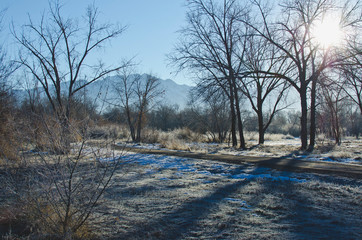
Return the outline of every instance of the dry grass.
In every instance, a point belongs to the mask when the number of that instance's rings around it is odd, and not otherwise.
[[[0,196],[0,207],[9,206],[10,212],[4,216],[0,213],[0,232],[9,239],[15,239],[22,236],[24,231],[33,239],[84,239],[92,239],[96,238],[93,226],[89,222],[96,208],[100,206],[99,200],[111,177],[118,164],[116,160],[112,163],[104,163],[99,159],[106,158],[114,158],[115,154],[119,157],[123,152],[115,152],[110,148],[112,141],[95,140],[87,146],[80,143],[73,143],[71,152],[66,155],[58,155],[50,152],[40,153],[28,152],[22,156],[26,159],[26,166],[10,165],[0,169]]]
[[[174,150],[209,153],[232,154],[258,156],[297,156],[310,154],[300,150],[300,139],[289,135],[265,133],[265,142],[262,146],[258,144],[258,132],[244,132],[248,150],[240,150],[231,147],[230,143],[208,143],[208,139],[206,135],[198,134],[193,132],[186,128],[165,132],[157,130],[147,129],[143,130],[143,144],[159,144],[158,147]],[[362,154],[360,149],[362,149],[362,140],[357,140],[353,138],[349,137],[344,138],[340,146],[335,145],[333,141],[320,134],[317,138],[317,143],[313,152],[313,156],[318,157],[345,158],[358,159],[362,160]],[[114,135],[128,136],[127,129],[122,128],[122,133],[116,134]],[[117,140],[120,142],[125,142],[129,141],[129,138],[122,138]]]
[[[58,234],[64,230],[61,229],[63,217],[59,217],[65,215],[65,211],[58,213],[55,209],[48,201],[44,201],[44,203],[41,199],[36,202],[29,201],[28,203],[33,203],[26,206],[25,218],[29,224],[29,222],[35,227],[36,227],[38,238],[45,239],[54,239],[61,238]],[[88,222],[80,227],[71,235],[71,239],[96,239],[96,235]],[[76,226],[78,223],[76,219],[71,219],[71,222],[69,224],[70,227]],[[46,223],[44,220],[44,215],[48,220]]]
[[[193,132],[187,128],[182,128],[180,129],[176,129],[172,131],[165,132],[156,130],[150,130],[148,129],[144,131],[144,135],[143,142],[146,143],[160,143],[161,147],[173,150],[178,150],[191,151],[192,149],[189,143],[192,142],[202,142],[206,141],[206,137],[204,135]]]
[[[288,134],[289,135],[279,134],[265,133],[264,137],[266,141],[279,141],[287,139],[294,139],[294,137]],[[250,141],[255,142],[253,141],[258,141],[258,132],[245,132],[244,136],[246,140],[246,141]]]
[[[103,125],[98,125],[94,126],[89,129],[88,130],[88,134],[91,139],[127,139],[129,135],[130,137],[129,131],[127,127],[123,125],[113,124],[107,124]]]

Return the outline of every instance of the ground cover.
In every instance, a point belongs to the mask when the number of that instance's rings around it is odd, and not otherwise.
[[[264,145],[258,145],[256,141],[252,140],[248,140],[248,149],[244,150],[236,149],[231,147],[225,143],[220,144],[216,143],[185,142],[179,143],[179,148],[168,148],[162,144],[157,143],[151,144],[128,144],[120,141],[120,146],[125,146],[144,149],[162,149],[205,153],[212,154],[220,154],[265,157],[286,157],[294,159],[300,159],[313,161],[336,162],[341,163],[362,165],[362,140],[360,139],[346,138],[340,146],[333,144],[331,141],[327,140],[320,141],[312,153],[301,151],[299,150],[300,146],[300,138],[281,138],[277,139],[266,140]]]
[[[138,154],[130,154],[123,157],[124,165],[114,178],[114,183],[105,196],[106,206],[103,210],[108,220],[99,226],[104,235],[111,239],[360,239],[362,232],[360,228],[362,221],[361,214],[357,214],[362,208],[361,200],[362,192],[360,180],[312,174],[283,172],[254,166],[250,164],[238,165],[183,158]]]
[[[112,150],[108,148],[92,149],[99,143],[95,142],[86,146],[83,151],[93,161],[99,161],[101,165],[120,160],[120,167],[116,172],[97,209],[87,227],[97,239],[362,239],[362,216],[360,212],[362,208],[362,179],[342,177],[328,175],[296,172],[280,171],[255,165],[251,163],[232,164],[209,160],[160,155],[145,154]],[[283,142],[279,144],[268,142],[263,146],[257,146],[246,151],[242,151],[218,144],[196,143],[189,143],[190,151],[203,153],[236,155],[271,156],[289,156],[296,159],[308,159],[297,152],[290,152],[291,146],[297,150],[297,139],[289,143]],[[346,151],[353,154],[349,159],[359,162],[360,141],[352,141]],[[2,239],[18,239],[15,233],[9,234],[9,225],[3,224],[0,214],[0,225],[4,227]],[[328,152],[318,148],[314,154],[319,158],[325,154],[337,154],[338,146]],[[156,144],[145,144],[133,145],[125,145],[141,148],[163,149],[163,146]],[[1,192],[11,195],[6,186],[2,184]],[[346,160],[343,164],[357,164]],[[88,164],[85,160],[81,164]],[[6,202],[5,197],[1,202]],[[339,156],[345,155],[339,152]],[[20,230],[21,226],[15,226]],[[19,212],[23,209],[18,207]]]

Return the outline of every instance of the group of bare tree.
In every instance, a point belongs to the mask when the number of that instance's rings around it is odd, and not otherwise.
[[[117,94],[117,98],[112,102],[115,106],[122,109],[126,116],[127,122],[130,131],[132,142],[141,142],[141,130],[145,127],[146,123],[147,114],[151,107],[155,98],[159,97],[163,92],[159,85],[159,80],[155,77],[151,75],[137,75],[132,67],[122,68],[121,74],[117,80],[113,83],[113,87]]]
[[[331,0],[284,0],[277,6],[272,6],[271,2],[259,0],[242,1],[232,0],[215,1],[211,0],[188,0],[187,26],[181,30],[181,38],[170,58],[171,62],[181,70],[186,69],[194,72],[197,77],[197,87],[207,94],[217,94],[221,91],[229,101],[231,116],[231,129],[233,146],[237,146],[236,129],[239,129],[240,148],[245,148],[242,119],[240,108],[245,103],[241,99],[245,96],[258,117],[259,141],[261,145],[264,141],[264,134],[277,112],[287,106],[284,101],[287,90],[291,87],[298,93],[301,108],[300,127],[301,149],[312,151],[315,145],[316,133],[317,92],[322,86],[325,90],[328,84],[324,80],[326,75],[332,76],[334,82],[336,74],[329,74],[333,70],[339,69],[338,75],[345,79],[338,85],[344,94],[361,107],[361,81],[360,77],[361,61],[361,43],[359,37],[361,26],[361,6],[359,1],[352,1],[338,2]],[[341,29],[347,33],[344,43],[340,46],[330,46],[326,48],[318,43],[312,33],[312,29],[323,17],[332,12],[339,12]],[[331,101],[327,96],[324,100]],[[271,106],[266,108],[266,102]],[[332,93],[323,91],[327,95]]]
[[[49,2],[50,6],[50,10],[48,14],[42,16],[40,23],[34,23],[30,17],[28,24],[23,25],[22,30],[13,29],[13,35],[22,50],[17,62],[25,67],[30,76],[34,78],[45,94],[62,129],[62,151],[69,151],[69,128],[71,116],[71,104],[74,97],[78,92],[90,84],[124,67],[124,65],[112,66],[106,66],[102,63],[95,63],[89,60],[94,53],[108,41],[117,37],[124,32],[125,27],[113,26],[109,24],[105,24],[101,25],[97,22],[98,12],[94,6],[90,6],[87,10],[84,19],[83,25],[81,25],[74,19],[66,19],[62,13],[61,3],[58,1]]]
[[[343,65],[339,66],[339,70],[341,78],[341,81],[339,82],[339,86],[343,91],[359,108],[360,113],[362,116],[362,44],[358,38],[360,36],[360,32],[355,39],[351,39],[348,45],[347,49],[348,53],[351,57],[347,59],[347,60]]]
[[[237,130],[239,131],[240,147],[245,149],[245,141],[243,133],[243,129],[240,106],[240,93],[238,90],[237,77],[243,66],[241,60],[244,56],[245,52],[245,48],[244,44],[248,39],[239,31],[244,28],[243,24],[237,19],[244,14],[243,9],[236,1],[225,1],[223,6],[219,6],[215,1],[196,1],[188,1],[189,11],[187,15],[187,26],[181,30],[181,34],[182,38],[170,58],[173,63],[181,69],[190,69],[200,80],[198,83],[198,88],[203,89],[205,93],[210,93],[222,91],[227,98],[230,110],[231,120],[231,125],[232,145],[237,147]]]

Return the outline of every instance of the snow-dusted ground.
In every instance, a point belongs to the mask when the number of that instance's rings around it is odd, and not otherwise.
[[[294,158],[302,159],[310,161],[316,161],[331,162],[349,164],[362,164],[362,159],[344,158],[325,157],[318,155],[298,155]]]
[[[239,179],[243,180],[260,179],[268,179],[272,181],[287,181],[304,182],[307,180],[295,174],[295,177],[291,177],[291,173],[275,171],[268,168],[262,168],[251,165],[246,165],[242,167],[236,165],[224,163],[213,163],[211,164],[207,161],[196,159],[174,157],[172,156],[160,156],[149,154],[135,154],[130,153],[121,157],[121,162],[126,163],[136,163],[148,167],[147,173],[152,174],[165,170],[169,170],[169,169],[177,171],[178,176],[186,172],[200,176],[200,180],[204,177],[224,177],[230,179]],[[109,158],[107,159],[103,159],[103,161],[112,161],[115,159]],[[163,178],[163,180],[171,180],[167,179]]]
[[[95,144],[82,149],[87,156],[85,160],[97,159],[105,163],[117,160],[121,163],[104,195],[103,202],[97,210],[92,226],[96,226],[100,239],[362,239],[362,215],[358,213],[362,210],[362,180],[306,173],[295,173],[260,167],[247,163],[236,165],[205,160],[117,151],[113,151],[110,144],[100,148]],[[323,154],[304,156],[295,151],[292,155],[291,150],[298,147],[298,143],[287,145],[283,141],[278,146],[274,143],[246,151],[238,151],[224,145],[212,144],[189,144],[191,150],[213,154],[235,154],[284,156],[288,154],[292,157],[308,158],[324,158]],[[355,161],[360,155],[360,149],[358,144],[348,147],[348,152],[353,152]],[[161,149],[161,145],[138,145],[139,148]],[[341,159],[347,154],[338,153]],[[335,154],[332,160],[339,159]]]
[[[341,239],[346,237],[350,239],[361,239],[362,215],[356,214],[362,207],[360,199],[362,192],[361,181],[345,178],[330,177],[321,175],[285,172],[255,166],[251,164],[236,165],[203,160],[147,154],[126,153],[122,156],[99,159],[106,162],[116,160],[122,163],[121,167],[114,177],[112,186],[107,191],[105,196],[106,206],[103,210],[109,217],[99,226],[103,236],[113,239],[322,239]]]
[[[286,156],[296,159],[301,159],[311,161],[317,161],[334,162],[348,164],[362,164],[362,140],[352,140],[346,141],[340,146],[333,146],[326,150],[323,150],[323,143],[321,146],[317,146],[315,151],[311,155],[297,150],[300,146],[300,141],[299,137],[294,139],[288,139],[268,141],[267,140],[263,146],[257,146],[255,141],[248,144],[253,147],[247,150],[240,150],[229,147],[225,144],[205,143],[185,143],[188,149],[194,152],[202,152],[212,154],[225,154],[247,156],[273,156],[277,157]],[[147,149],[170,150],[163,148],[161,144],[125,144],[128,147]]]

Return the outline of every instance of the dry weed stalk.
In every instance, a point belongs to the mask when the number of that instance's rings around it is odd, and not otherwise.
[[[50,146],[45,152],[28,152],[23,155],[27,164],[22,169],[18,169],[7,174],[10,180],[8,186],[12,193],[24,207],[24,211],[23,215],[33,230],[32,234],[36,234],[37,238],[54,239],[87,239],[92,238],[91,231],[92,228],[91,223],[92,216],[101,205],[102,196],[111,183],[112,177],[119,166],[120,156],[115,156],[115,152],[111,148],[112,140],[100,142],[96,145],[89,146],[85,139],[80,142],[75,142],[71,144],[71,152],[64,154],[58,154]],[[111,159],[111,161],[105,161],[102,159]]]

